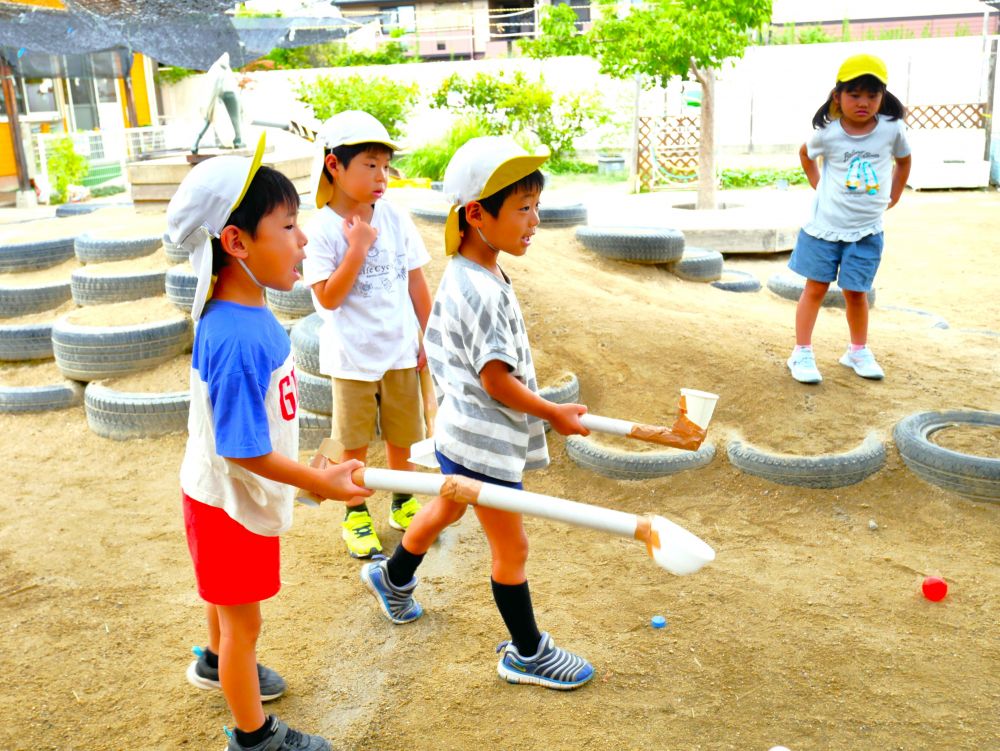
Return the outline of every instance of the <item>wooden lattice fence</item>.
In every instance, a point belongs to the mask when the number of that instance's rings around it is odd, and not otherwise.
[[[698,158],[700,138],[700,118],[688,116],[674,117],[662,117],[640,116],[638,126],[637,170],[641,190],[650,190],[670,185],[691,183],[697,179]]]
[[[983,103],[961,104],[917,105],[907,108],[906,123],[909,129],[985,129],[987,122],[987,105]]]

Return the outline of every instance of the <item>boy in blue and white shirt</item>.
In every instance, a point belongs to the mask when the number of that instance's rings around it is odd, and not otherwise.
[[[278,535],[290,528],[295,490],[299,486],[322,498],[344,499],[371,493],[351,482],[350,472],[363,464],[353,461],[322,470],[299,464],[296,380],[289,339],[264,302],[264,288],[291,290],[306,240],[297,223],[299,196],[288,178],[260,163],[265,144],[262,136],[254,160],[226,155],[201,162],[185,177],[168,206],[166,240],[189,250],[198,279],[191,313],[196,325],[192,361],[189,436],[181,471],[182,500],[187,540],[209,626],[209,646],[195,651],[199,658],[189,666],[187,678],[199,688],[221,688],[234,718],[236,729],[229,734],[228,751],[331,751],[327,740],[293,730],[274,716],[265,716],[261,702],[282,695],[286,684],[278,674],[256,662],[255,648],[261,625],[260,601],[275,595],[280,587]]]

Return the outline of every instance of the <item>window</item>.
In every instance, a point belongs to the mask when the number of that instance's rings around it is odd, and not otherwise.
[[[415,10],[415,6],[411,5],[392,7],[383,8],[381,14],[381,24],[383,33],[388,35],[393,31],[401,30],[406,33],[412,33],[416,31]]]
[[[491,38],[495,40],[511,40],[519,38],[533,36],[535,31],[535,12],[533,4],[527,0],[489,0],[490,31]]]
[[[25,89],[27,93],[27,113],[39,113],[58,112],[58,107],[54,90],[53,80],[49,78],[31,78],[24,81]]]

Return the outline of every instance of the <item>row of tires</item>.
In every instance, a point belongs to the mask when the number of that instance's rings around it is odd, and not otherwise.
[[[95,381],[84,388],[70,380],[64,384],[13,390],[0,388],[0,411],[34,411],[59,409],[83,403],[89,427],[96,434],[115,440],[152,437],[184,431],[188,422],[189,392],[145,394],[117,391]],[[959,425],[1000,428],[1000,413],[973,411],[918,412],[903,419],[894,427],[893,438],[903,460],[918,477],[953,493],[981,501],[1000,501],[1000,460],[966,454],[940,447],[930,439],[934,432]],[[881,469],[886,460],[886,445],[872,433],[856,448],[845,453],[816,456],[794,456],[769,453],[741,441],[729,441],[726,451],[729,462],[742,471],[782,485],[811,488],[835,488],[856,484]],[[567,455],[579,466],[604,476],[622,480],[646,480],[704,467],[713,461],[717,449],[707,441],[696,452],[666,451],[634,452],[607,447],[587,437],[568,436],[565,443]],[[331,429],[329,379],[302,371],[299,367],[300,446],[305,450],[315,449]],[[572,376],[541,391],[544,397],[560,403],[579,401],[579,382]]]
[[[83,233],[51,239],[9,243],[0,243],[0,273],[10,273],[39,270],[52,267],[76,257],[82,263],[106,263],[139,258],[153,253],[163,244],[160,235],[146,235],[128,238],[102,236],[98,233]]]

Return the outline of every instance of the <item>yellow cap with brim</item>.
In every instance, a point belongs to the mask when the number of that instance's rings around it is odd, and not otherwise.
[[[872,75],[884,84],[888,85],[888,77],[887,68],[883,60],[873,55],[867,54],[859,54],[849,58],[841,65],[837,75],[837,83],[850,81],[864,75]]]
[[[227,220],[243,201],[250,185],[262,162],[266,141],[262,132],[252,159],[228,155],[214,157],[199,163],[185,176],[168,205],[166,217],[167,225],[164,241],[187,250],[197,278],[191,313],[194,322],[199,320],[205,304],[211,295],[212,279],[212,255],[211,238],[219,236]]]
[[[486,198],[515,183],[534,172],[549,158],[549,153],[530,155],[510,138],[489,136],[471,139],[458,149],[448,165],[444,178],[443,191],[450,199],[452,204],[445,222],[445,255],[452,255],[457,252],[461,242],[458,211],[472,202]]]
[[[350,146],[367,143],[375,143],[384,145],[395,152],[400,150],[401,146],[392,140],[386,128],[375,118],[367,112],[355,110],[347,110],[339,113],[330,118],[320,127],[316,137],[317,149],[312,162],[310,184],[314,186],[314,195],[316,208],[322,208],[331,200],[333,193],[333,186],[325,170],[325,158],[327,150],[341,146]]]

